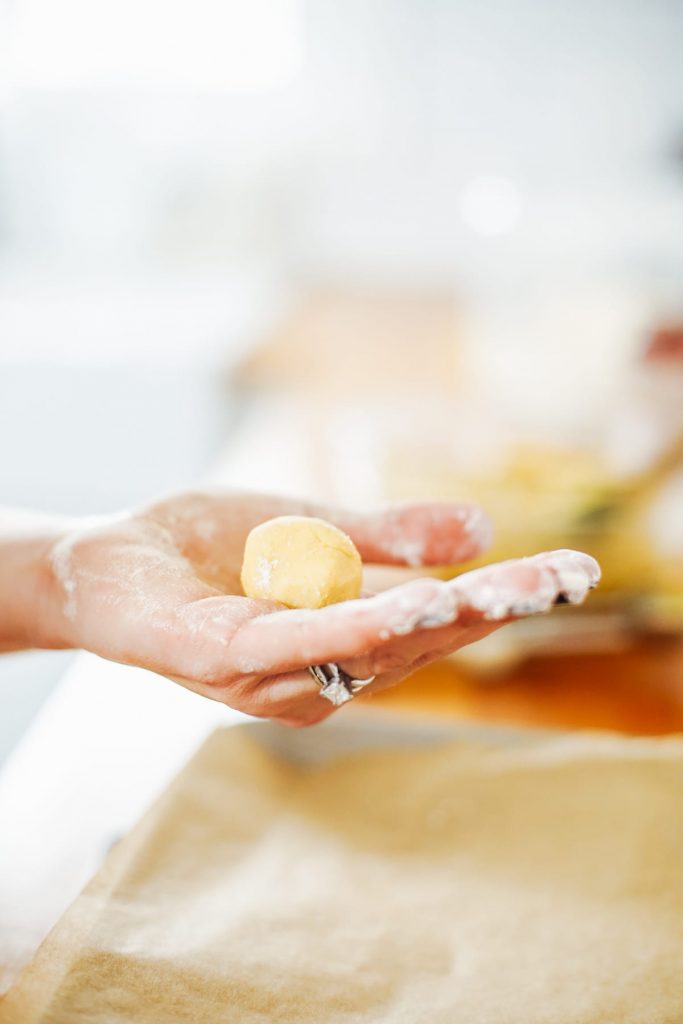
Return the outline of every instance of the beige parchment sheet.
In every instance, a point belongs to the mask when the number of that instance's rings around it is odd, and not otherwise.
[[[248,730],[232,728],[216,732],[73,905],[0,1007],[2,1024],[91,1024],[201,1022],[378,1024],[594,1024],[679,1024],[683,1019],[683,740],[624,739],[606,736],[555,738],[508,748],[449,742],[433,749],[365,752],[316,766],[295,766],[263,748]]]

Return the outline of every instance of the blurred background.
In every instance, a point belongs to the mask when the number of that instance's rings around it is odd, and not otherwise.
[[[496,558],[557,546],[584,546],[603,560],[607,586],[588,612],[532,624],[470,650],[468,667],[482,687],[530,655],[616,656],[638,644],[669,643],[683,625],[683,453],[683,77],[680,65],[683,6],[678,0],[391,0],[116,0],[0,0],[0,502],[75,514],[107,512],[207,479],[364,505],[393,498],[472,497],[487,504],[497,526]],[[68,663],[70,654],[7,655],[0,666],[0,756],[11,747]]]

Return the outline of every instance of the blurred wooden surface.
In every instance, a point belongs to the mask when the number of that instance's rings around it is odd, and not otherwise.
[[[558,728],[607,729],[633,734],[663,734],[683,731],[683,642],[644,643],[627,652],[531,658],[514,668],[485,677],[448,660],[421,670],[400,686],[371,698],[376,705],[411,714],[443,715],[469,721]]]
[[[244,361],[236,377],[240,387],[317,393],[327,406],[353,398],[371,398],[388,393],[393,397],[418,395],[452,395],[461,380],[457,307],[451,294],[399,291],[330,289],[310,293],[277,330],[267,337]]]

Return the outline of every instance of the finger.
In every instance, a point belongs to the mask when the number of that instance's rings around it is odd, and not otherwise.
[[[321,695],[319,685],[307,670],[272,677],[243,679],[225,683],[208,683],[183,675],[164,673],[167,677],[200,695],[217,702],[223,703],[242,713],[258,718],[273,719],[284,724],[300,727],[317,724],[335,712],[337,708]]]
[[[545,612],[558,603],[580,603],[600,579],[600,570],[594,559],[579,552],[561,550],[490,566],[464,574],[446,585],[454,591],[457,613],[450,621],[440,621],[437,615],[417,621],[415,629],[402,636],[393,636],[384,644],[368,654],[352,660],[345,667],[351,674],[362,678],[375,674],[405,670],[409,666],[443,657],[464,646],[480,639],[514,619]]]
[[[547,611],[556,603],[580,604],[590,590],[597,586],[601,575],[598,563],[590,556],[581,552],[565,549],[542,553],[526,558],[508,561],[465,573],[451,581],[450,585],[458,596],[464,610],[481,613],[486,620],[518,618]]]
[[[364,514],[330,512],[331,520],[348,534],[356,545],[364,561],[377,563],[418,567],[454,564],[473,559],[482,553],[491,544],[492,530],[490,522],[482,510],[474,505],[463,503],[426,503],[395,506],[381,511]]]
[[[349,601],[317,610],[282,611],[253,618],[247,621],[234,633],[229,650],[230,667],[233,672],[258,675],[287,672],[305,665],[318,664],[364,654],[394,636],[404,635],[414,630],[418,624],[452,621],[457,611],[457,598],[443,581],[420,578],[373,597]]]
[[[358,657],[310,657],[306,663],[334,660],[354,678],[379,677],[364,692],[368,694],[396,684],[417,669],[462,647],[483,638],[513,618],[547,610],[560,600],[578,603],[599,580],[600,572],[596,561],[577,551],[555,551],[470,572],[447,585],[426,579],[394,590],[391,615],[400,609],[401,615],[393,619],[391,641],[378,634],[379,646],[371,654]],[[310,725],[323,720],[334,710],[320,706],[321,696],[309,674],[298,672],[259,682],[252,688],[250,702],[245,709],[250,713],[276,718],[286,724]],[[458,594],[455,602],[444,596],[455,590]],[[290,617],[285,613],[269,618],[275,621]]]
[[[247,713],[263,717],[277,719],[280,723],[298,727],[310,726],[322,722],[333,714],[338,708],[320,694],[320,686],[307,671],[277,676],[258,681],[251,689],[247,699]]]
[[[350,535],[365,561],[388,564],[418,566],[455,564],[477,557],[489,546],[492,534],[491,523],[480,508],[466,503],[426,503],[397,505],[377,512],[359,513],[315,503],[299,502],[266,495],[208,491],[179,496],[159,503],[147,510],[145,516],[171,529],[181,551],[197,563],[208,566],[241,548],[253,527],[271,518],[286,515],[315,516],[331,522]]]
[[[578,602],[599,579],[599,568],[593,559],[580,553],[559,551],[496,565],[468,573],[448,582],[430,579],[414,580],[373,597],[346,602],[317,610],[280,611],[273,614],[247,616],[235,631],[233,599],[210,599],[215,605],[215,612],[210,617],[212,627],[221,636],[221,615],[225,613],[225,631],[230,633],[229,649],[223,640],[225,673],[260,675],[287,672],[307,665],[358,657],[391,640],[419,631],[440,628],[455,622],[464,625],[482,620],[501,621],[548,610],[558,598]]]
[[[373,676],[378,678],[362,692],[367,693],[393,685],[425,665],[448,656],[457,650],[481,639],[507,624],[511,620],[503,620],[493,622],[482,620],[466,624],[457,622],[449,626],[419,631],[379,647],[367,655],[345,661],[343,667],[352,677],[364,679]]]

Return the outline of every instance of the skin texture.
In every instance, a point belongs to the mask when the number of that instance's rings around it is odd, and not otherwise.
[[[252,527],[279,515],[314,515],[334,523],[352,538],[366,564],[416,566],[451,564],[476,557],[486,547],[490,532],[484,514],[475,508],[456,504],[405,505],[365,516],[267,496],[217,493],[180,494],[139,511],[95,522],[22,524],[20,515],[0,540],[0,610],[0,650],[27,647],[83,648],[109,659],[154,670],[198,693],[245,712],[296,726],[316,724],[334,712],[305,667],[334,660],[355,678],[378,677],[366,693],[395,684],[419,667],[482,637],[515,618],[547,610],[560,601],[578,603],[598,580],[600,571],[592,558],[577,552],[554,552],[475,570],[448,582],[425,578],[410,579],[383,592],[315,610],[287,610],[272,602],[244,598],[239,580],[244,543]],[[372,590],[372,568],[366,569],[365,584]]]

